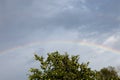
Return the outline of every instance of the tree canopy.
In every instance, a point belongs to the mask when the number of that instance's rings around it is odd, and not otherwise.
[[[49,53],[47,58],[45,59],[44,57],[40,56],[39,57],[36,53],[35,56],[35,60],[39,61],[40,63],[40,67],[39,69],[35,68],[32,68],[30,69],[29,80],[120,80],[120,79],[116,71],[113,67],[105,68],[104,68],[99,71],[91,70],[92,69],[88,67],[89,63],[90,62],[86,63],[79,63],[79,57],[78,55],[74,56],[69,56],[66,52],[65,54],[61,54],[58,52],[52,52],[54,53]]]

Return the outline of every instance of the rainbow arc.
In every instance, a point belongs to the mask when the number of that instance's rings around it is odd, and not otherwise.
[[[65,41],[44,41],[34,42],[23,45],[12,48],[5,50],[0,52],[0,54],[12,52],[19,49],[23,49],[29,47],[40,45],[49,44],[47,45],[52,44],[58,44],[56,45],[62,44],[66,44],[64,45],[69,44],[76,44],[82,46],[86,46],[100,49],[107,51],[111,51],[109,52],[120,54],[120,50],[115,49],[107,46],[98,44],[85,41],[71,41],[65,40],[67,41],[63,40]]]

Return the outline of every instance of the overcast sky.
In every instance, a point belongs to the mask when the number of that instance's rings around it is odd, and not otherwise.
[[[0,80],[26,80],[27,78],[28,71],[30,67],[37,67],[37,63],[35,63],[34,58],[34,52],[37,52],[39,55],[46,56],[46,53],[50,52],[59,51],[62,53],[67,52],[71,55],[80,55],[80,61],[81,61],[85,62],[90,61],[90,67],[93,69],[99,69],[103,67],[110,66],[120,66],[120,11],[120,0],[0,0]],[[113,48],[113,49],[118,51],[118,53],[109,50],[105,50],[96,46],[92,46],[88,43],[91,43],[107,47],[108,48]],[[75,41],[84,41],[89,44],[87,45],[82,45]]]

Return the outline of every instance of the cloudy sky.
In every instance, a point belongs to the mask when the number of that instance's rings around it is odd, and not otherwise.
[[[110,66],[120,66],[120,11],[120,0],[0,0],[0,80],[26,80],[29,68],[33,67],[37,67],[37,63],[34,60],[34,54],[36,51],[39,55],[46,56],[46,53],[57,51],[61,52],[62,53],[67,52],[71,55],[80,55],[80,60],[81,62],[85,62],[90,61],[90,65],[89,66],[93,69],[99,69],[103,67]],[[84,44],[81,43],[86,43]]]

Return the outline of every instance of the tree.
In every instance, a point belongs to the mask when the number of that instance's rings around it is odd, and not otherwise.
[[[99,76],[98,80],[120,80],[120,79],[117,72],[114,67],[110,66],[106,68],[102,68],[98,73],[98,77]]]
[[[58,52],[54,52],[49,54],[48,55],[47,59],[45,59],[41,56],[39,56],[35,54],[35,59],[40,62],[40,69],[32,68],[30,70],[29,80],[95,80],[97,79],[96,74],[96,72],[91,70],[92,69],[88,67],[88,64],[90,63],[81,63],[80,65],[79,61],[79,57],[78,55],[76,56],[71,56],[71,57],[66,53],[62,55]]]
[[[63,54],[63,55],[58,52],[52,52],[54,53],[49,53],[46,59],[44,57],[40,56],[39,57],[36,53],[35,55],[35,59],[40,62],[40,67],[39,69],[35,68],[32,68],[30,69],[29,80],[120,80],[120,79],[117,72],[114,67],[111,67],[103,68],[99,71],[91,70],[92,69],[88,67],[89,63],[90,62],[86,63],[79,63],[79,57],[78,55],[74,56],[69,56],[67,53]]]

